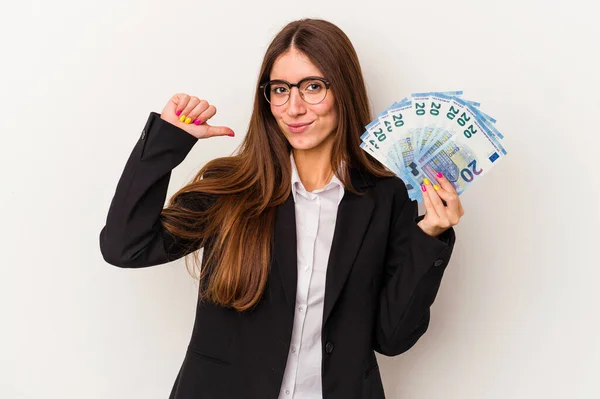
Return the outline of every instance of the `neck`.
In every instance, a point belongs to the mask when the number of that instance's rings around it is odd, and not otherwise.
[[[312,191],[320,189],[326,186],[331,180],[334,174],[331,165],[331,148],[316,148],[309,150],[302,150],[292,149],[294,158],[300,179],[303,185],[307,191]]]

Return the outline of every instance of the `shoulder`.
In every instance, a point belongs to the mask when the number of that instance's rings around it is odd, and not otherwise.
[[[381,214],[383,218],[393,219],[397,213],[411,203],[407,187],[403,180],[396,175],[383,176],[362,170],[363,171],[351,170],[353,187],[356,189],[360,196],[364,195],[374,202],[375,208]]]
[[[352,167],[349,171],[351,185],[359,191],[364,188],[374,189],[379,191],[394,192],[399,192],[406,191],[406,187],[403,181],[397,175],[385,176],[377,175],[370,171],[368,171],[363,168]]]
[[[407,186],[403,180],[396,175],[382,176],[363,169],[355,168],[350,168],[350,174],[351,184],[358,192],[362,192],[364,188],[370,193],[374,200],[379,201],[384,200],[386,201],[391,199],[395,203],[404,203],[409,197]]]
[[[383,194],[392,196],[394,198],[394,202],[402,202],[406,201],[409,197],[407,187],[405,183],[401,178],[397,176],[385,177],[381,177],[373,176],[375,189]]]

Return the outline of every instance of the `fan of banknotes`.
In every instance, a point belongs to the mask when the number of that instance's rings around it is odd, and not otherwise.
[[[436,174],[439,170],[454,186],[459,196],[472,184],[480,179],[507,154],[500,141],[505,137],[495,128],[496,120],[480,110],[480,103],[463,99],[461,90],[450,92],[438,92],[416,93],[391,105],[366,127],[362,140],[361,147],[403,180],[412,200],[423,201],[422,193],[420,187],[426,177],[435,185],[437,182]]]

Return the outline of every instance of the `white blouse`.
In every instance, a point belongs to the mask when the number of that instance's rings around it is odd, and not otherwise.
[[[321,333],[327,264],[332,243],[338,207],[344,195],[344,184],[334,175],[330,181],[324,188],[310,192],[305,189],[299,177],[292,152],[290,155],[292,170],[291,182],[295,208],[297,243],[297,289],[294,321],[290,349],[280,392],[279,399],[322,399],[321,367],[322,355]]]

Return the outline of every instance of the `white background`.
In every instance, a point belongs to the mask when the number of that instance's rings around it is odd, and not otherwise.
[[[598,142],[600,32],[595,2],[526,0],[482,1],[455,0],[346,2],[341,0],[289,2],[247,1],[58,1],[1,2],[0,15],[0,147],[2,227],[0,231],[0,397],[8,399],[94,399],[167,398],[181,361],[192,329],[197,289],[182,261],[141,270],[121,270],[103,262],[97,241],[119,176],[151,110],[159,112],[173,93],[186,92],[207,99],[218,107],[213,124],[230,126],[238,135],[201,141],[173,174],[169,195],[184,184],[208,159],[232,154],[244,135],[249,120],[259,66],[269,41],[287,22],[303,17],[322,17],[339,25],[354,43],[363,68],[374,113],[414,91],[464,89],[465,98],[480,101],[482,110],[496,117],[510,155],[461,197],[466,213],[457,228],[458,241],[432,312],[431,328],[411,351],[392,359],[378,355],[388,398],[414,399],[600,398],[600,300]]]

